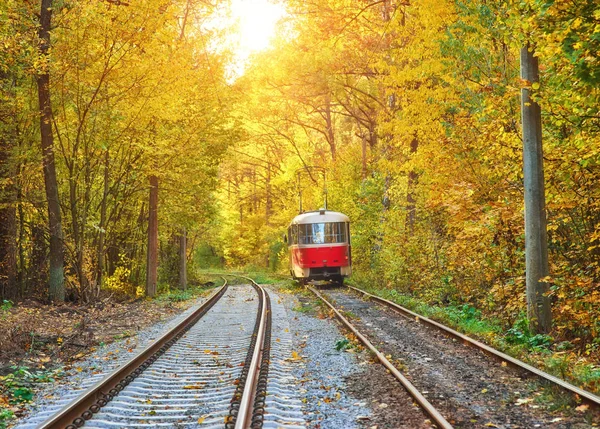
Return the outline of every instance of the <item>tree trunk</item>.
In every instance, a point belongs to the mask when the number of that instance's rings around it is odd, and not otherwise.
[[[330,149],[332,159],[335,163],[336,157],[336,147],[334,130],[332,121],[331,108],[331,103],[328,97],[328,99],[325,108],[325,116],[327,132],[327,138]]]
[[[525,238],[527,307],[532,331],[545,334],[551,330],[551,315],[550,300],[547,294],[549,288],[547,283],[539,280],[549,275],[546,222],[542,140],[541,109],[539,105],[531,99],[529,87],[523,87],[522,91],[521,104],[523,135],[523,161],[525,204]],[[521,78],[531,84],[539,82],[539,72],[538,59],[534,57],[532,47],[528,45],[521,49]]]
[[[15,202],[13,196],[15,190],[11,188],[2,192],[4,194],[0,200],[1,205],[0,212],[0,298],[5,299],[15,299],[19,294],[19,289],[17,285],[17,254],[16,237],[17,233],[16,222],[16,211]],[[0,161],[3,156],[0,152]]]
[[[34,221],[31,225],[31,253],[29,267],[28,265],[26,278],[27,286],[27,294],[39,293],[43,289],[45,289],[45,281],[48,274],[47,257],[48,248],[43,226]]]
[[[416,218],[416,209],[415,188],[418,181],[418,173],[412,167],[408,175],[407,189],[406,222],[406,230],[409,236],[412,237],[414,233],[414,229]],[[410,149],[411,161],[418,149],[418,138],[415,136],[411,142]]]
[[[272,198],[271,193],[272,195],[271,176],[271,164],[267,162],[266,170],[267,168],[266,187],[266,191],[265,214],[265,222],[267,226],[270,226],[270,223],[272,211]]]
[[[52,127],[52,113],[49,88],[50,80],[49,71],[47,67],[37,77],[38,96],[39,100],[41,143],[43,158],[43,166],[46,194],[48,206],[48,214],[50,238],[49,298],[53,301],[63,302],[65,297],[64,276],[63,237],[57,180],[55,166]],[[53,0],[42,0],[41,6],[39,36],[40,40],[40,54],[48,60],[48,51],[50,44],[50,35],[52,8]]]
[[[17,280],[19,287],[20,295],[25,297],[26,287],[26,269],[25,246],[25,227],[26,225],[23,204],[22,184],[20,182],[17,191],[17,197],[18,225],[18,276]],[[21,171],[21,166],[19,166],[19,171]],[[33,239],[31,243],[33,245]]]
[[[362,137],[362,180],[366,180],[367,176],[367,139],[365,134],[363,132]]]
[[[108,148],[105,152],[103,186],[103,197],[101,202],[100,213],[99,236],[97,251],[97,270],[96,281],[98,290],[101,288],[103,279],[105,252],[106,222],[107,210],[107,201],[109,189],[109,164],[110,158]]]
[[[146,294],[147,296],[152,297],[156,295],[157,289],[158,248],[158,178],[155,176],[150,176],[149,180],[150,184],[149,205],[148,234],[147,263]]]
[[[187,236],[186,229],[182,228],[181,234],[179,237],[179,285],[181,290],[186,290],[187,286]]]

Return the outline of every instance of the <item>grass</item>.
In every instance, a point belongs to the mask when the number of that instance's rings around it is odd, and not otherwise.
[[[304,302],[297,306],[292,309],[294,311],[306,314],[314,312],[315,309],[313,304],[312,303]]]
[[[161,293],[155,297],[155,300],[159,302],[182,302],[197,298],[206,294],[206,292],[212,289],[212,287],[200,286],[194,286],[188,287],[185,291],[177,288],[172,288],[166,285],[161,288]],[[222,279],[214,279],[214,286],[219,286],[223,284]]]

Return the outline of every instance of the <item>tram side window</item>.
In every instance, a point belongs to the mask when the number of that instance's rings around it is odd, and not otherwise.
[[[298,243],[298,225],[293,225],[290,227],[291,233],[291,244],[297,245]]]

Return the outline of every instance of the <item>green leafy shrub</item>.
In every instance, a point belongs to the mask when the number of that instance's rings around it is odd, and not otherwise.
[[[544,334],[532,334],[529,328],[529,320],[525,317],[520,317],[515,323],[506,333],[504,337],[507,343],[515,345],[524,345],[531,349],[548,349],[554,340],[551,336]]]

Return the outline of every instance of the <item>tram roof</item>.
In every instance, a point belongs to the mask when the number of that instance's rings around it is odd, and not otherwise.
[[[342,213],[333,211],[325,210],[317,210],[303,213],[295,217],[291,222],[291,224],[307,224],[329,222],[348,222],[350,221],[349,217]]]

